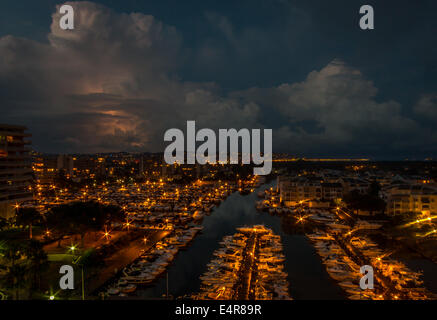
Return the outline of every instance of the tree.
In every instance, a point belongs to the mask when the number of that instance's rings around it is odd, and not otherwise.
[[[41,242],[34,240],[30,240],[27,244],[25,251],[25,255],[27,256],[28,268],[30,280],[30,288],[29,293],[32,294],[33,290],[37,288],[40,289],[41,279],[41,275],[43,271],[44,271],[48,264],[47,253],[43,250],[43,246]]]
[[[123,222],[125,219],[125,214],[123,210],[118,206],[112,205],[108,205],[103,207],[104,216],[103,219],[105,220],[103,224],[107,224],[111,222]]]
[[[0,254],[3,258],[6,269],[6,275],[1,279],[4,286],[13,290],[15,290],[15,298],[19,300],[19,293],[20,289],[30,285],[29,290],[29,294],[32,295],[33,290],[39,287],[41,275],[47,264],[47,256],[40,241],[32,240],[23,241],[21,240],[14,241],[2,241],[0,244]]]
[[[26,266],[19,264],[15,264],[9,268],[7,273],[6,274],[5,278],[6,286],[14,289],[15,291],[15,300],[19,300],[19,289],[25,286]]]
[[[344,201],[350,209],[354,210],[358,210],[360,207],[360,203],[362,199],[362,195],[360,194],[358,190],[355,189],[344,195]]]
[[[29,226],[29,239],[32,239],[32,227],[33,225],[41,222],[41,216],[39,212],[34,208],[19,208],[18,210],[17,208],[16,224],[21,225],[25,225]]]
[[[5,240],[1,240],[0,243],[0,256],[3,256],[7,246],[7,242]]]
[[[378,184],[374,184],[369,187],[368,193],[364,194],[359,193],[358,190],[353,190],[349,193],[344,196],[344,201],[350,209],[355,211],[359,210],[368,211],[372,214],[374,212],[384,212],[386,205],[385,201],[378,196],[379,192]]]
[[[16,299],[19,299],[19,289],[24,286],[25,282],[26,269],[24,265],[18,263],[24,256],[24,246],[22,242],[16,241],[8,241],[2,243],[1,250],[2,255],[5,261],[6,265],[7,272],[2,280],[3,284],[6,288],[10,288],[15,291],[15,295]]]
[[[9,241],[11,242],[6,241],[3,246],[2,253],[3,257],[6,259],[7,263],[13,266],[17,263],[16,262],[22,258],[24,254],[23,248],[24,248],[22,243],[17,241]]]
[[[8,221],[5,219],[0,217],[0,231],[2,231],[8,227],[9,225]]]
[[[379,193],[381,189],[381,187],[379,183],[377,181],[373,180],[370,185],[367,193],[372,196],[377,197],[379,197]]]
[[[103,226],[111,221],[123,221],[124,215],[123,211],[118,206],[105,206],[97,202],[90,201],[88,202],[75,202],[64,205],[62,205],[52,208],[47,215],[47,222],[50,227],[53,228],[62,234],[80,234],[82,245],[86,234],[91,231],[98,231],[102,230]]]

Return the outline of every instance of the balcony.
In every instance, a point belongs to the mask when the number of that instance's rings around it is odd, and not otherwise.
[[[9,175],[24,174],[33,172],[32,168],[28,167],[30,168],[19,168],[15,169],[7,168],[0,168],[0,176]]]
[[[5,160],[7,161],[0,161],[0,168],[5,167],[31,167],[31,161],[9,161]]]
[[[18,160],[30,159],[31,157],[30,155],[26,153],[27,154],[8,154],[6,158],[7,159],[20,159]]]

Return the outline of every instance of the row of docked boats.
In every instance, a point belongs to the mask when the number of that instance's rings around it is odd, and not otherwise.
[[[246,288],[250,295],[251,299],[259,300],[266,299],[289,299],[287,275],[283,270],[284,268],[283,263],[285,258],[282,252],[282,247],[280,237],[273,234],[272,230],[260,225],[255,226],[238,228],[237,233],[231,236],[225,236],[220,243],[220,248],[213,253],[213,258],[207,266],[207,270],[200,278],[202,282],[200,293],[193,295],[192,298],[197,299],[229,300],[234,299],[238,299],[240,296],[242,278],[247,276],[250,288]]]
[[[375,299],[378,297],[372,292],[365,292],[360,288],[359,281],[362,275],[360,273],[360,267],[351,259],[348,256],[340,246],[336,243],[334,238],[329,233],[325,233],[317,230],[315,233],[306,235],[311,241],[316,251],[321,258],[322,262],[325,266],[327,272],[331,278],[338,282],[338,284],[345,292],[349,299],[356,300],[371,299]]]
[[[275,205],[270,205],[264,201],[262,200],[256,202],[256,209],[260,211],[267,211],[269,214],[274,215],[285,215],[294,213],[294,208],[290,207],[283,207]]]
[[[184,230],[182,229],[175,230],[173,234],[164,238],[149,249],[144,251],[136,261],[123,269],[120,277],[106,288],[104,294],[108,296],[119,296],[123,297],[134,293],[138,286],[145,286],[149,285],[163,273],[174,259],[180,249],[187,246],[193,240],[197,233],[203,229],[203,227],[193,225],[189,228]]]
[[[353,224],[346,223],[338,218],[338,216],[331,212],[326,210],[316,209],[306,209],[303,211],[308,212],[307,217],[312,221],[326,226],[333,230],[339,231],[341,232],[355,230],[353,231],[362,230],[376,230],[382,227],[382,223],[373,221],[359,220],[361,219],[356,220]]]
[[[259,247],[257,263],[257,280],[254,290],[255,299],[260,300],[290,300],[291,298],[289,294],[289,284],[287,280],[288,275],[284,270],[285,255],[284,257],[280,235],[274,235],[271,229],[264,228],[266,232],[262,234],[259,240]]]
[[[368,237],[362,236],[347,237],[343,244],[349,252],[354,252],[354,254],[374,267],[379,273],[383,277],[382,281],[375,290],[362,290],[359,283],[362,276],[360,272],[360,266],[340,246],[331,234],[318,231],[312,234],[307,234],[307,237],[312,241],[315,248],[322,260],[330,277],[337,281],[339,285],[346,293],[349,299],[358,300],[406,299],[413,300],[421,300],[428,299],[433,295],[422,288],[423,282],[420,278],[422,274],[418,272],[414,272],[406,267],[403,263],[389,258],[390,253],[385,253],[372,241]]]

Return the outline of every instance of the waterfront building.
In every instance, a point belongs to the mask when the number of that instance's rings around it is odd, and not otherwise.
[[[404,184],[395,186],[386,191],[387,197],[387,214],[392,215],[419,214],[429,215],[437,213],[437,189],[429,186],[417,184],[411,185]]]
[[[343,193],[345,194],[349,193],[354,190],[358,191],[361,194],[365,194],[369,191],[370,184],[367,180],[358,178],[346,177],[342,177],[344,178],[339,179],[339,181],[342,185],[343,189]]]
[[[27,138],[32,136],[25,132],[27,128],[23,126],[0,124],[0,217],[9,218],[15,214],[15,209],[19,206],[21,202],[32,199],[32,193],[30,189],[33,178],[32,171],[32,167],[29,153],[30,149],[25,146],[31,143]]]
[[[51,185],[55,182],[58,172],[58,156],[54,155],[36,154],[33,158],[33,164],[32,166],[36,181],[39,184]]]
[[[73,173],[76,178],[93,178],[97,176],[104,176],[106,172],[106,162],[104,157],[100,157],[93,155],[79,155],[74,157],[73,158],[73,162],[74,166],[73,169]],[[120,160],[118,165],[124,167],[128,160]]]
[[[280,200],[283,203],[287,206],[292,206],[302,201],[315,200],[322,200],[322,185],[320,179],[316,178],[296,177],[294,178],[280,178],[278,181],[278,186],[279,190]]]
[[[328,183],[322,183],[321,185],[322,195],[322,199],[326,201],[333,201],[337,199],[341,199],[343,195],[343,185],[337,182],[330,182]]]
[[[299,203],[307,202],[311,205],[314,201],[314,206],[317,206],[319,201],[324,207],[327,202],[334,201],[343,197],[344,191],[343,185],[338,182],[325,182],[324,177],[309,175],[307,176],[283,177],[278,177],[278,190],[281,202],[286,206],[293,206]]]

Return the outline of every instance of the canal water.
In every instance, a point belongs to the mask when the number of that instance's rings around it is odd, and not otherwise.
[[[202,222],[204,229],[185,250],[181,250],[168,270],[168,282],[169,294],[175,297],[179,297],[198,292],[200,287],[200,277],[206,270],[206,266],[213,257],[213,252],[219,248],[219,243],[224,236],[236,233],[236,228],[247,225],[263,224],[282,237],[284,253],[286,257],[285,270],[288,274],[288,279],[290,286],[290,294],[295,299],[345,299],[343,292],[328,275],[321,261],[310,242],[303,234],[303,230],[296,229],[295,220],[293,219],[269,215],[267,212],[260,212],[256,210],[255,203],[258,199],[257,192],[271,187],[276,183],[272,182],[257,189],[249,195],[241,195],[237,192],[234,193],[213,210],[210,216],[206,216]],[[161,298],[166,295],[167,285],[167,277],[163,276],[151,287],[136,291],[141,298],[151,299]]]

